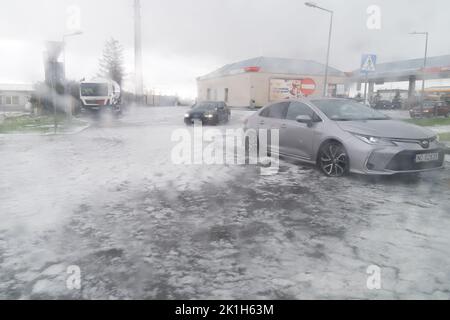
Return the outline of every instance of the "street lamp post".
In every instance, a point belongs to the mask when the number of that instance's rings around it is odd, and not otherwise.
[[[333,11],[319,6],[314,3],[310,2],[305,2],[305,5],[311,7],[319,9],[327,12],[330,13],[330,23],[328,40],[328,44],[326,62],[325,73],[324,78],[324,82],[323,95],[326,96],[328,95],[328,79],[329,59],[331,42],[332,32],[333,20],[333,16],[334,12]]]
[[[75,36],[83,34],[83,32],[81,31],[77,31],[75,32],[63,35],[63,67],[65,78],[64,86],[64,90],[65,94],[67,90],[67,86],[66,75],[67,75],[66,68],[66,39],[69,37]],[[67,114],[69,119],[71,119],[72,115],[72,110],[71,105],[69,105]]]
[[[135,21],[134,29],[135,35],[135,74],[135,89],[136,101],[139,104],[143,104],[143,82],[142,49],[142,41],[141,18],[141,7],[140,0],[135,0],[134,3],[135,17],[134,15]]]
[[[422,112],[423,106],[423,102],[425,95],[425,69],[427,65],[427,59],[428,45],[428,41],[429,33],[427,32],[417,32],[416,31],[409,33],[412,35],[425,35],[426,38],[425,43],[425,52],[423,65],[422,76],[423,77],[422,82],[421,101],[421,114]]]

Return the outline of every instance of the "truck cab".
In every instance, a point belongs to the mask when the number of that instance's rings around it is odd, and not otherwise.
[[[97,79],[89,81],[82,81],[80,84],[80,100],[82,101],[82,105],[83,109],[92,112],[96,112],[104,110],[108,110],[113,111],[117,113],[121,113],[121,89],[118,83],[114,81],[105,79]]]

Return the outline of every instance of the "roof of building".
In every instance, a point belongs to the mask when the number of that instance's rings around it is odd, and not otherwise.
[[[32,84],[0,84],[0,91],[10,91],[29,92],[34,91],[34,89]]]
[[[424,58],[418,58],[416,59],[402,60],[393,62],[381,63],[377,63],[375,71],[368,74],[369,79],[385,78],[390,79],[398,77],[400,81],[405,79],[402,78],[413,75],[418,77],[422,71],[424,63]],[[444,55],[442,56],[428,57],[425,72],[432,73],[446,72],[450,71],[450,55]],[[359,69],[352,72],[352,77],[357,78],[362,78],[366,76]]]
[[[294,59],[270,57],[261,56],[226,65],[206,75],[199,77],[198,80],[201,80],[249,72],[245,69],[248,68],[257,67],[259,72],[279,74],[287,74],[310,75],[312,76],[317,75],[324,75],[325,69],[325,65],[311,60]],[[345,76],[345,73],[335,68],[329,67],[328,70],[330,76]]]

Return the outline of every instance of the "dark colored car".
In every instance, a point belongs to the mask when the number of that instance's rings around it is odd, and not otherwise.
[[[187,125],[191,125],[196,121],[200,121],[204,125],[214,125],[228,122],[231,116],[231,112],[225,102],[202,102],[194,105],[191,110],[186,113],[184,120]]]
[[[392,100],[392,109],[402,109],[402,105],[403,105],[402,101],[399,99],[396,99]]]
[[[376,109],[387,109],[389,110],[394,108],[392,102],[387,100],[380,100],[375,103],[373,108]]]
[[[422,117],[427,117],[442,116],[449,117],[450,113],[450,107],[446,102],[442,101],[424,101],[422,105],[422,108],[420,105],[414,108],[410,109],[410,114],[411,118]]]

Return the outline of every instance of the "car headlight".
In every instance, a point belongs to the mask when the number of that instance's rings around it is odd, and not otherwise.
[[[205,117],[208,118],[213,118],[213,114],[206,114]]]
[[[191,115],[187,113],[186,113],[184,117],[187,118]]]
[[[363,135],[353,133],[354,136],[366,143],[372,145],[378,145],[395,146],[395,143],[387,139],[373,136]]]

